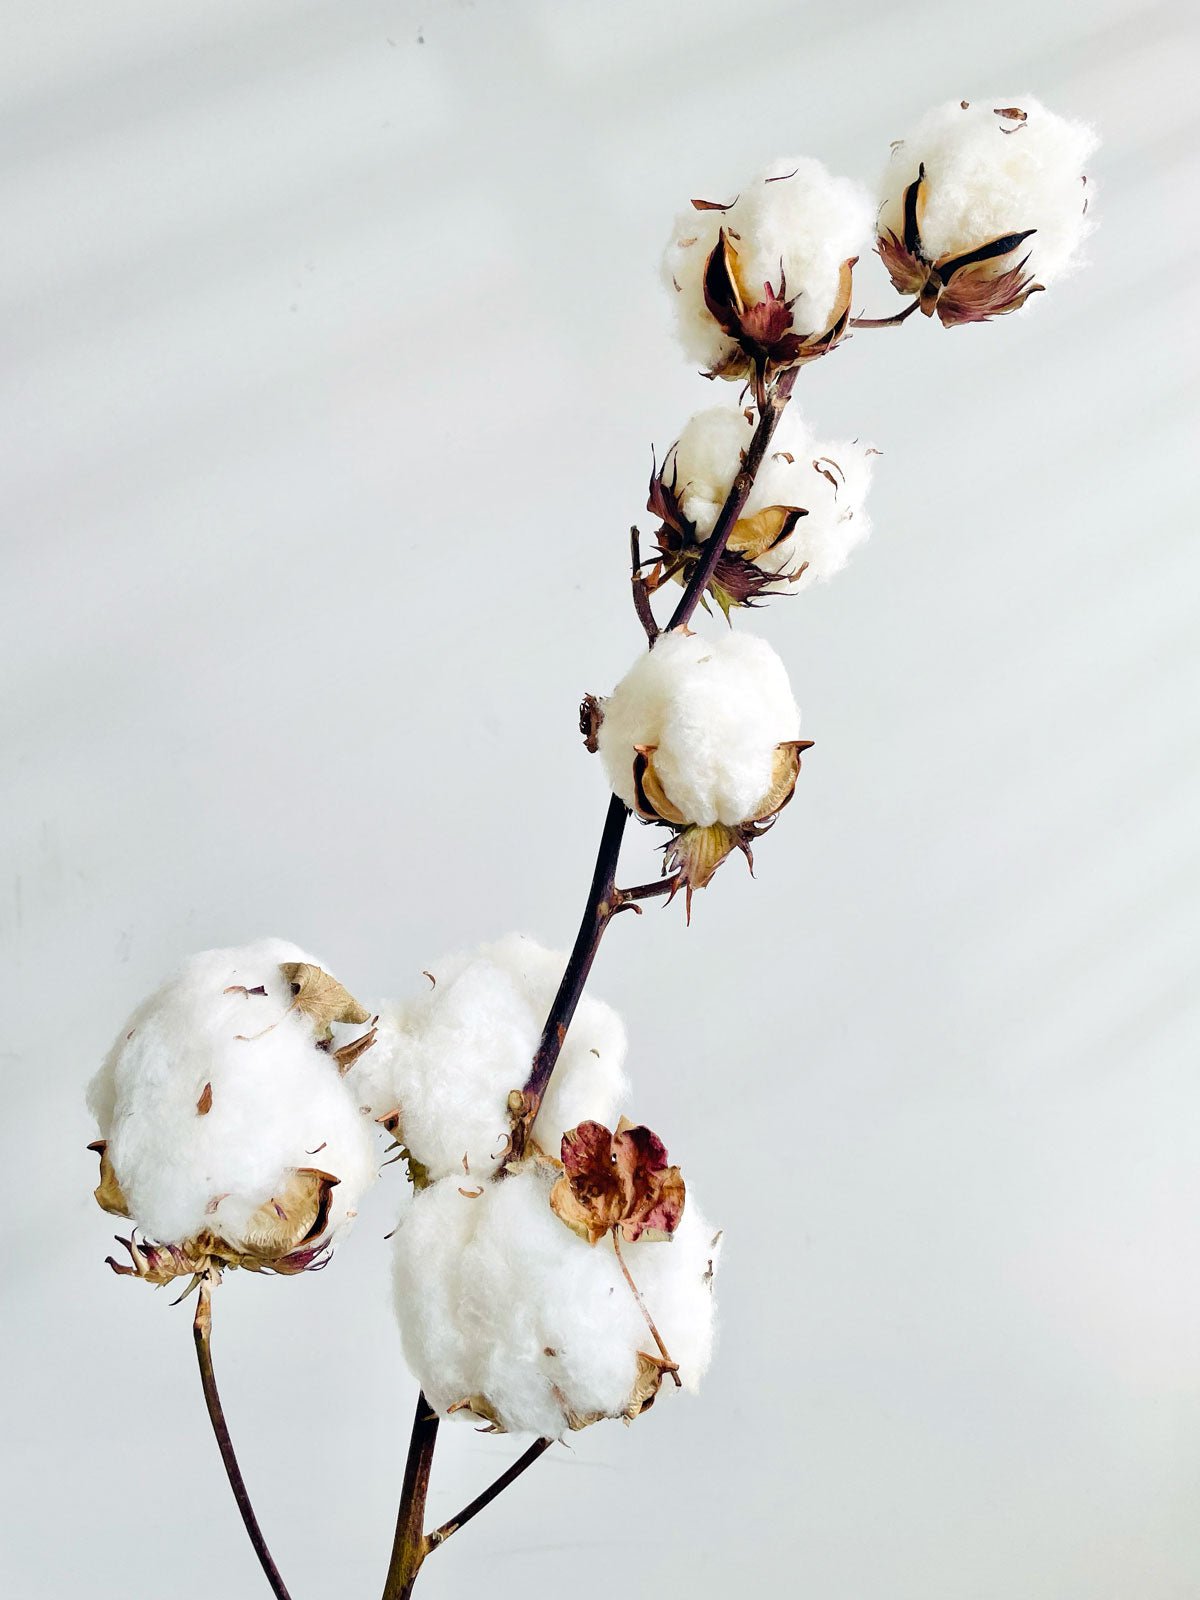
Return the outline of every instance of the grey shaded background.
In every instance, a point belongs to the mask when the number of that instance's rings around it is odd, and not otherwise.
[[[205,1430],[184,1308],[108,1274],[81,1086],[130,1007],[186,952],[275,931],[309,946],[362,995],[401,994],[443,950],[516,928],[564,945],[574,930],[606,795],[573,725],[580,691],[610,687],[640,643],[625,589],[626,529],[640,511],[650,457],[713,392],[676,354],[655,261],[678,204],[793,150],[872,180],[892,140],[934,99],[1029,93],[1103,128],[1092,270],[992,328],[864,333],[800,382],[814,424],[879,444],[874,538],[836,582],[760,618],[789,664],[816,750],[753,881],[734,863],[700,901],[689,933],[672,910],[619,922],[600,958],[596,988],[628,1017],[639,1115],[663,1132],[726,1233],[720,1353],[698,1402],[670,1396],[636,1429],[595,1428],[552,1456],[429,1565],[421,1594],[723,1595],[730,1586],[831,1600],[1192,1600],[1200,1590],[1196,1234],[1197,552],[1195,537],[1196,12],[1181,5],[659,3],[74,0],[4,9],[0,416],[4,468],[3,954],[5,1591],[21,1599],[265,1594]],[[330,1272],[297,1283],[230,1279],[215,1310],[226,1402],[264,1525],[297,1598],[379,1592],[414,1391],[397,1354],[383,1244],[403,1183],[390,1168]],[[447,1429],[430,1506],[447,1517],[520,1447]],[[858,309],[886,313],[896,303],[876,262],[859,272]],[[654,870],[650,837],[634,834],[627,876]]]

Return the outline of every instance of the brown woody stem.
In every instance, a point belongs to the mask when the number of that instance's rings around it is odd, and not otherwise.
[[[670,1355],[639,1290],[629,1271],[620,1247],[618,1231],[614,1228],[611,1235],[615,1253],[623,1275],[645,1320],[653,1338],[676,1386],[681,1388],[681,1382],[676,1365]]]
[[[604,930],[622,902],[614,879],[629,810],[615,793],[610,799],[584,913],[562,979],[538,1043],[514,1119],[507,1163],[520,1160],[593,964]],[[742,468],[736,477],[708,540],[668,625],[670,630],[687,624],[703,596],[743,508],[795,383],[798,369],[792,368],[780,374],[767,394]]]
[[[412,1428],[392,1551],[382,1600],[409,1600],[423,1561],[434,1543],[424,1534],[424,1514],[439,1421],[422,1391],[418,1396]]]
[[[535,1441],[515,1462],[478,1496],[454,1517],[430,1533],[427,1541],[430,1548],[439,1546],[483,1509],[537,1460],[551,1446],[551,1439],[542,1438]]]
[[[269,1585],[277,1600],[291,1600],[288,1591],[271,1556],[254,1513],[226,1423],[214,1372],[211,1349],[211,1286],[206,1278],[199,1283],[199,1295],[193,1326],[194,1339],[206,1407],[225,1471],[248,1536]]]
[[[899,312],[884,318],[850,318],[850,327],[862,329],[882,328],[898,326],[905,322],[918,308],[920,302],[918,298],[913,300]]]
[[[682,875],[678,872],[637,886],[619,889],[615,892],[621,905],[671,894],[680,886]]]

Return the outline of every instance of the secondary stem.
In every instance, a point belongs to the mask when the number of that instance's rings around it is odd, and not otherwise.
[[[423,1561],[433,1545],[424,1532],[424,1515],[439,1419],[422,1391],[418,1396],[410,1441],[391,1557],[382,1600],[408,1600]]]
[[[211,1287],[206,1279],[199,1284],[199,1294],[193,1329],[196,1352],[207,1410],[228,1480],[252,1546],[273,1593],[280,1600],[291,1600],[288,1591],[271,1556],[257,1521],[240,1469],[225,1419],[216,1381],[211,1352]]]
[[[884,318],[850,318],[850,326],[854,328],[866,329],[891,327],[900,325],[917,310],[920,303],[919,299],[915,299],[899,312]]]
[[[615,1228],[611,1234],[615,1253],[623,1275],[663,1359],[668,1365],[668,1369],[676,1387],[681,1387],[682,1383],[676,1366],[657,1328],[641,1294],[629,1271],[620,1247],[618,1232]]]
[[[553,1442],[549,1439],[543,1438],[537,1440],[503,1473],[486,1489],[454,1517],[430,1533],[427,1541],[430,1548],[437,1547],[482,1510],[542,1455]]]

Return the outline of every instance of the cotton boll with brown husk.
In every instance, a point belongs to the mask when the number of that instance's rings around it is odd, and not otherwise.
[[[792,796],[806,742],[799,739],[800,714],[781,661],[766,642],[744,633],[730,633],[714,641],[678,628],[659,637],[650,651],[640,657],[609,698],[593,702],[594,740],[615,793],[644,821],[663,823],[675,830],[664,865],[680,873],[679,882],[689,893],[707,884],[718,866],[735,847],[750,855],[750,841],[762,833]]]
[[[696,199],[678,219],[664,258],[663,273],[676,307],[681,339],[687,354],[716,376],[761,383],[773,373],[818,358],[834,346],[845,332],[849,313],[852,266],[870,242],[872,222],[871,198],[857,183],[831,175],[820,162],[808,158],[776,161],[728,199]]]
[[[1080,247],[1092,228],[1094,190],[1085,168],[1099,141],[1091,127],[1055,115],[1031,97],[1001,97],[977,102],[953,101],[929,111],[909,136],[896,142],[883,182],[878,227],[878,250],[898,291],[918,297],[921,310],[948,325],[985,320],[1020,308],[1030,296],[1065,275],[1078,261]]]
[[[685,1389],[696,1389],[711,1359],[714,1333],[713,1273],[720,1240],[690,1196],[672,1238],[621,1243],[622,1258],[671,1358],[663,1359],[609,1236],[592,1246],[563,1223],[550,1205],[557,1169],[544,1162],[475,1189],[453,1178],[443,1178],[415,1196],[394,1236],[396,1305],[406,1360],[436,1412],[549,1438],[606,1418],[632,1420],[649,1407],[672,1365]]]
[[[313,958],[282,940],[265,940],[243,947],[208,951],[191,958],[131,1016],[89,1088],[89,1102],[100,1131],[101,1182],[95,1194],[105,1210],[132,1220],[148,1238],[129,1244],[131,1263],[115,1269],[156,1282],[225,1265],[290,1274],[318,1264],[357,1212],[358,1201],[377,1173],[375,1129],[346,1084],[344,1074],[351,1061],[372,1048],[371,1015]]]
[[[357,1098],[387,1123],[408,1154],[413,1174],[436,1179],[456,1174],[467,1186],[488,1179],[506,1155],[510,1125],[509,1096],[526,1082],[542,1028],[565,968],[565,957],[516,932],[495,943],[433,962],[422,982],[424,992],[411,999],[382,1005],[377,1042],[348,1076]],[[538,1145],[554,1154],[566,1129],[587,1118],[614,1119],[628,1090],[623,1069],[627,1041],[621,1020],[609,1006],[587,994],[578,1007],[531,1135]]]
[[[755,606],[774,594],[797,592],[840,571],[871,530],[865,507],[876,450],[860,441],[818,441],[793,407],[785,412],[707,589],[726,616],[734,606]],[[658,560],[646,580],[651,591],[669,577],[685,584],[704,547],[744,460],[754,429],[738,407],[718,406],[693,416],[652,480],[649,508],[663,519],[657,534]]]

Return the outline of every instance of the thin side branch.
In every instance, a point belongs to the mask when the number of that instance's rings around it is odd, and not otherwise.
[[[629,903],[673,894],[680,884],[682,875],[677,872],[661,878],[629,888],[620,888],[615,891],[620,907]]]
[[[270,1554],[253,1509],[237,1459],[225,1419],[216,1381],[211,1352],[211,1287],[207,1278],[200,1281],[193,1333],[206,1407],[225,1471],[249,1539],[276,1600],[290,1600],[289,1593]]]
[[[412,1428],[394,1540],[382,1600],[409,1600],[423,1561],[433,1546],[423,1531],[426,1500],[439,1423],[439,1419],[422,1391],[418,1396]]]
[[[518,1459],[487,1488],[454,1517],[429,1534],[428,1541],[430,1548],[436,1548],[446,1541],[449,1537],[481,1511],[534,1463],[550,1446],[553,1441],[543,1438],[535,1441]]]
[[[620,1246],[618,1233],[615,1228],[611,1234],[614,1250],[623,1275],[653,1338],[676,1386],[681,1388],[682,1382],[679,1376],[677,1365],[673,1360],[666,1346],[638,1288],[630,1273]]]
[[[854,328],[865,329],[893,327],[900,325],[917,310],[920,303],[919,298],[913,300],[899,312],[884,318],[874,318],[852,317],[849,325]]]

